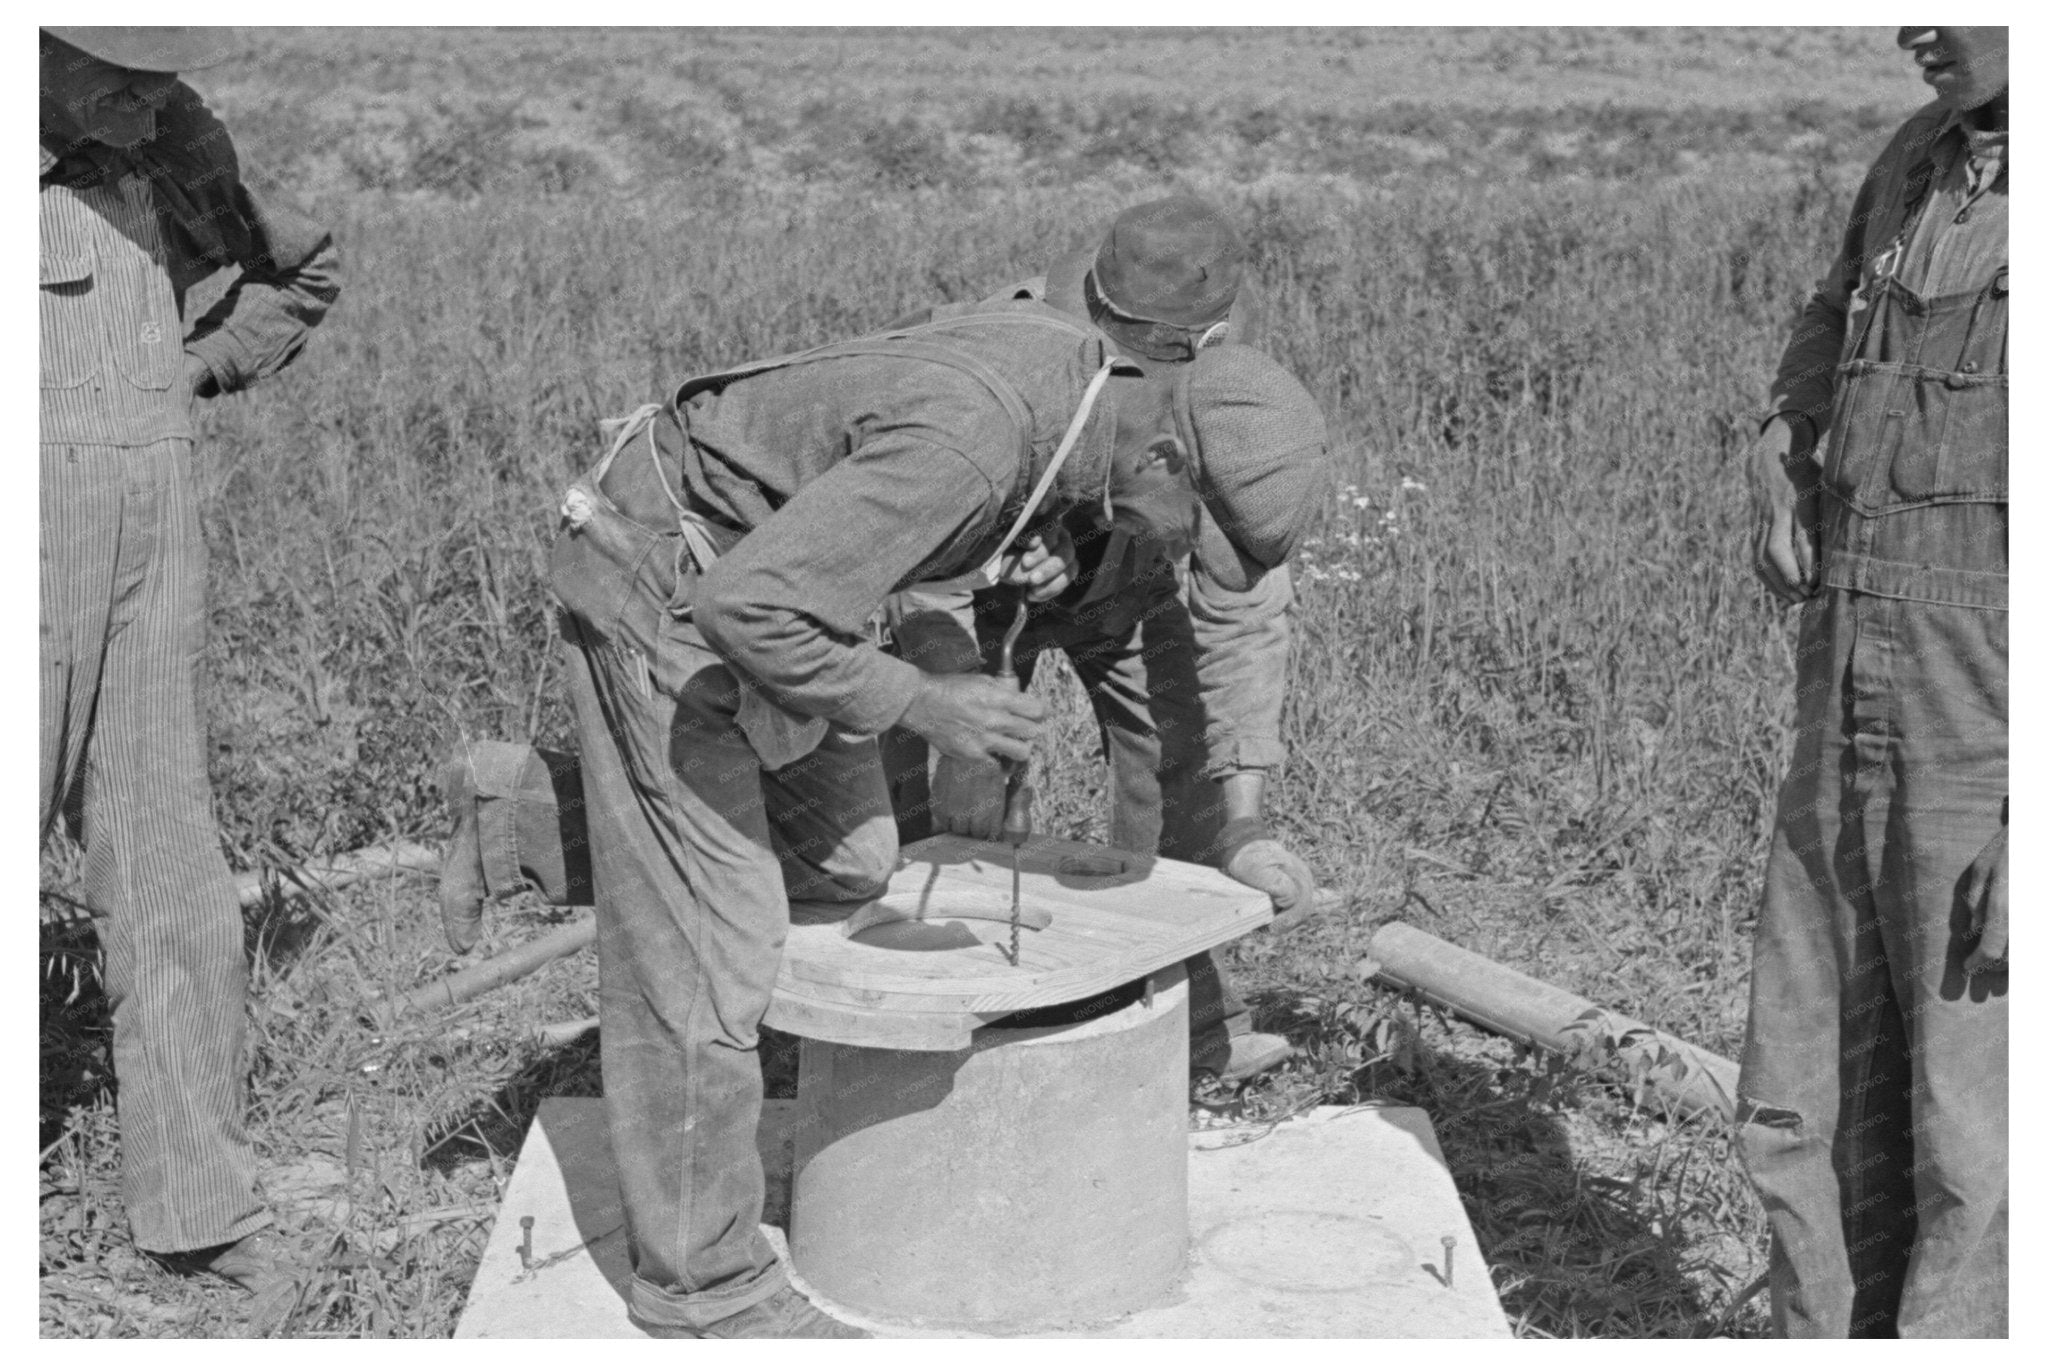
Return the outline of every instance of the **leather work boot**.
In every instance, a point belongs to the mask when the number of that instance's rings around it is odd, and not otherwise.
[[[1249,1032],[1214,1041],[1204,1046],[1191,1058],[1191,1072],[1212,1072],[1225,1082],[1238,1083],[1270,1070],[1294,1055],[1296,1050],[1283,1036],[1267,1033]]]
[[[443,855],[439,885],[440,908],[445,933],[452,952],[467,953],[480,938],[483,907],[487,891],[480,838],[477,802],[469,759],[459,751],[441,770],[441,791],[455,826]]]
[[[869,1339],[873,1334],[840,1322],[823,1313],[792,1286],[785,1284],[768,1298],[737,1313],[697,1329],[636,1323],[645,1333],[660,1338],[751,1339],[795,1338],[816,1339]]]

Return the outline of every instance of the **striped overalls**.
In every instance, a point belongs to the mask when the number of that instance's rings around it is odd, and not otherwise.
[[[154,1251],[189,1250],[237,1239],[268,1223],[242,1118],[246,976],[240,911],[213,815],[195,676],[204,649],[206,564],[192,464],[193,443],[180,316],[164,261],[165,246],[148,181],[131,174],[88,188],[44,186],[41,201],[40,787],[43,834],[67,811],[86,849],[85,884],[104,948],[122,1141],[122,1194],[137,1246]]]

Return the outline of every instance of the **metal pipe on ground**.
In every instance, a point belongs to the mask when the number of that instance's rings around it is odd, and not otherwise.
[[[380,1027],[387,1027],[403,1014],[448,1007],[528,975],[551,962],[588,948],[595,940],[595,921],[593,917],[563,926],[540,938],[372,1007]],[[336,889],[358,881],[389,876],[402,871],[440,872],[441,852],[417,844],[401,843],[368,848],[296,869],[249,872],[237,876],[237,892],[244,907],[259,903],[273,884],[286,894],[314,889]],[[541,1036],[549,1042],[569,1042],[596,1024],[594,1018],[539,1029]]]
[[[372,1006],[379,1028],[387,1027],[406,1014],[445,1008],[458,1004],[530,974],[549,963],[588,948],[595,940],[596,924],[594,916],[558,928],[539,938],[384,1002]]]
[[[1578,1052],[1590,1036],[1613,1040],[1616,1066],[1665,1112],[1685,1117],[1709,1111],[1733,1121],[1739,1067],[1730,1060],[1403,923],[1385,923],[1371,938],[1365,976],[1406,990],[1498,1034],[1557,1052]]]
[[[387,1027],[405,1013],[446,1008],[533,973],[549,963],[587,948],[595,941],[595,920],[591,917],[561,927],[544,936],[371,1008],[381,1027]],[[402,843],[368,848],[283,873],[267,870],[238,875],[237,892],[244,907],[259,903],[272,884],[287,894],[313,889],[335,889],[355,882],[410,871],[439,873],[442,860],[440,852],[416,844]],[[578,1021],[539,1031],[550,1041],[571,1041],[595,1021]]]
[[[403,1014],[447,1008],[524,977],[554,961],[588,948],[595,940],[595,919],[587,918],[559,928],[542,937],[371,1007],[380,1027],[388,1027]],[[326,862],[280,872],[268,870],[240,874],[236,879],[239,898],[245,907],[259,903],[273,884],[286,894],[315,889],[335,889],[360,881],[411,871],[439,873],[442,853],[417,844],[401,843],[374,847],[339,856]],[[567,1042],[580,1035],[595,1021],[578,1021],[539,1030],[549,1042]]]

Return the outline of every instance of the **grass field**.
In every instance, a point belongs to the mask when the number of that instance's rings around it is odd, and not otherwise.
[[[441,839],[433,766],[457,734],[568,743],[541,569],[561,487],[591,457],[594,425],[692,370],[876,326],[922,301],[969,297],[1035,268],[1126,203],[1183,188],[1213,196],[1244,226],[1278,355],[1322,400],[1337,441],[1340,485],[1303,560],[1286,768],[1270,810],[1345,908],[1322,924],[1232,950],[1262,1021],[1302,1043],[1304,1058],[1239,1095],[1214,1096],[1206,1122],[1254,1121],[1300,1103],[1386,1099],[1428,1106],[1516,1329],[1527,1336],[1754,1335],[1760,1219],[1718,1127],[1666,1125],[1579,1073],[1408,1005],[1356,975],[1372,927],[1398,917],[1733,1056],[1741,1037],[1749,932],[1790,705],[1787,623],[1748,576],[1738,451],[1791,316],[1825,261],[1859,169],[1920,97],[1884,31],[1366,31],[1331,32],[420,34],[251,30],[248,58],[198,79],[244,147],[336,227],[350,272],[342,302],[297,366],[265,389],[212,405],[203,446],[212,566],[208,668],[214,788],[230,860],[239,868],[283,865],[392,838]],[[283,1224],[314,1269],[288,1320],[256,1324],[233,1295],[169,1279],[127,1249],[114,1182],[115,1134],[90,932],[44,930],[41,1323],[44,1335],[447,1335],[526,1121],[543,1095],[597,1093],[594,1037],[540,1038],[534,1027],[594,1012],[594,964],[572,961],[442,1018],[378,1035],[361,1007],[448,969],[425,878],[252,912],[255,1135]],[[1041,824],[1080,836],[1101,829],[1102,776],[1079,688],[1057,669]],[[520,900],[493,913],[486,951],[536,935],[561,914]],[[73,887],[72,850],[45,854],[46,901]]]

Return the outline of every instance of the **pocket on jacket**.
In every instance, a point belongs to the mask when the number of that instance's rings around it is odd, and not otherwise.
[[[98,373],[101,344],[95,318],[97,300],[93,298],[95,262],[91,253],[63,254],[42,253],[39,258],[40,317],[39,321],[40,387],[47,389],[75,388],[86,383]]]
[[[107,310],[103,322],[116,367],[134,387],[152,392],[170,389],[184,374],[183,330],[170,281],[164,267],[139,250],[114,262],[101,261],[102,287],[109,289],[108,301],[127,301],[119,311]],[[114,278],[117,270],[124,278]]]

